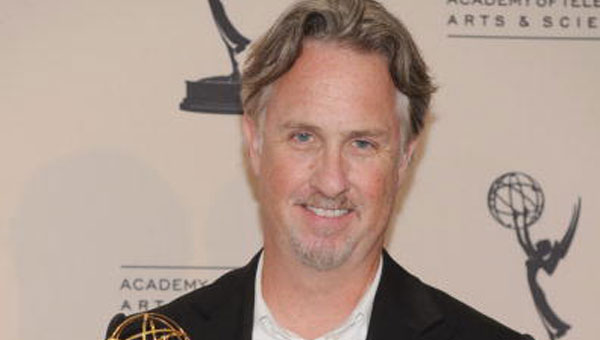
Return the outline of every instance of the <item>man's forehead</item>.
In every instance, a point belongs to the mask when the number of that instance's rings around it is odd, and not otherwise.
[[[277,80],[276,84],[286,83],[290,77],[293,81],[304,80],[310,80],[322,82],[327,85],[327,80],[351,80],[366,85],[381,87],[394,84],[390,74],[387,59],[379,53],[360,50],[334,41],[323,41],[308,39],[303,42],[300,54],[292,67]]]
[[[366,111],[386,111],[395,110],[396,100],[396,89],[390,76],[385,58],[377,54],[356,51],[337,43],[314,41],[305,42],[303,51],[298,59],[291,69],[272,84],[271,94],[267,106],[270,110],[283,111],[291,111],[298,110],[311,112],[328,113],[332,110],[339,114]]]

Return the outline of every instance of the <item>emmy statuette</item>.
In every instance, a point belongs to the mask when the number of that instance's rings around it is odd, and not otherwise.
[[[190,340],[189,337],[182,328],[177,325],[173,320],[163,315],[155,313],[144,313],[134,315],[127,318],[118,325],[108,338],[107,340]]]

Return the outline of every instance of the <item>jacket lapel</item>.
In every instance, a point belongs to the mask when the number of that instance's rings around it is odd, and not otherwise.
[[[407,272],[394,261],[384,249],[383,256],[383,271],[374,302],[367,339],[372,340],[403,339],[401,340],[424,339],[438,340],[445,339],[451,334],[451,330],[445,322],[443,314],[427,287],[416,278]]]
[[[193,340],[251,340],[253,324],[254,304],[254,287],[256,271],[260,252],[246,266],[225,275],[230,277],[223,277],[209,287],[205,295],[199,298],[198,303],[192,304],[198,317],[194,325],[189,326],[197,330],[189,332],[194,335]]]

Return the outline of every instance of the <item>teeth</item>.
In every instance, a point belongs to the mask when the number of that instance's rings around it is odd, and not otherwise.
[[[325,209],[309,206],[307,206],[307,210],[308,209],[317,215],[317,216],[330,218],[337,217],[344,215],[349,213],[350,209]]]

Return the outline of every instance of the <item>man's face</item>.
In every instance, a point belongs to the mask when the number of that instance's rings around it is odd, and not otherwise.
[[[405,170],[407,153],[401,152],[399,118],[396,106],[396,90],[389,75],[386,59],[378,54],[357,51],[332,43],[305,40],[302,54],[292,68],[275,83],[266,106],[266,115],[260,131],[250,118],[244,117],[244,130],[253,171],[257,178],[257,190],[264,233],[265,251],[296,258],[305,264],[320,270],[336,268],[349,261],[358,263],[369,255],[378,254],[383,244],[383,235],[391,216],[397,191]]]

